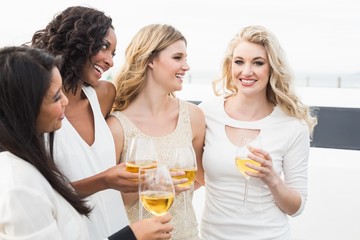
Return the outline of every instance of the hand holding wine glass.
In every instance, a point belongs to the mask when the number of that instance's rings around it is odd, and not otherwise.
[[[176,186],[185,187],[192,187],[196,177],[197,169],[196,155],[192,145],[190,145],[186,146],[176,147],[174,150],[174,158],[170,165],[169,166],[170,171],[173,172],[177,172],[181,171],[185,173],[184,175],[177,176],[173,176],[173,179],[182,179],[186,178],[188,180],[187,181],[179,184]],[[188,195],[187,191],[183,191],[184,197],[184,213],[185,219],[187,216],[187,209]],[[189,223],[186,218],[184,223],[188,224]]]
[[[259,136],[255,137],[257,138],[252,137],[240,136],[239,145],[236,147],[235,162],[237,169],[242,173],[245,178],[245,185],[243,203],[241,210],[244,211],[252,211],[252,209],[251,208],[247,206],[248,184],[250,177],[247,173],[248,172],[257,172],[257,170],[253,169],[250,165],[256,166],[260,166],[260,164],[252,159],[251,160],[248,156],[250,153],[249,146],[258,148],[261,147],[261,141]]]
[[[178,172],[181,171],[185,173],[185,175],[175,176],[172,178],[176,179],[180,179],[187,178],[187,181],[178,185],[178,186],[183,187],[187,187],[191,186],[194,182],[196,177],[197,169],[196,157],[195,152],[191,144],[190,146],[176,147],[174,150],[174,159],[170,165],[169,167],[170,171],[174,172]]]

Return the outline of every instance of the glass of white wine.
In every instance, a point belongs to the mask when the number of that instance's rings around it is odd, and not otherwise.
[[[235,162],[237,169],[242,173],[245,178],[245,187],[244,191],[243,204],[241,210],[244,211],[252,211],[253,209],[247,206],[248,187],[248,183],[250,179],[250,177],[246,172],[246,171],[251,172],[257,172],[257,170],[247,166],[246,163],[251,164],[256,166],[260,166],[261,165],[257,162],[249,158],[248,156],[250,153],[249,146],[257,148],[261,148],[261,141],[259,136],[255,137],[240,136],[239,145],[236,147]]]
[[[160,216],[166,214],[172,205],[173,203],[175,194],[173,182],[169,170],[166,165],[162,165],[155,168],[150,169],[140,168],[139,176],[140,180],[139,187],[139,195],[142,205],[147,211],[156,216]]]
[[[168,166],[171,172],[177,172],[181,171],[186,174],[178,176],[173,176],[173,179],[182,179],[187,178],[187,182],[179,184],[176,186],[185,187],[192,187],[196,177],[197,169],[196,155],[192,145],[188,145],[186,146],[174,147],[174,153],[172,161],[171,160]],[[186,224],[190,223],[187,218],[188,214],[187,213],[188,205],[187,207],[188,199],[189,192],[185,191],[181,194],[184,194],[184,215]]]
[[[139,172],[139,168],[145,168],[143,169],[151,168],[155,168],[157,165],[157,152],[155,144],[152,140],[140,137],[134,137],[129,140],[129,142],[126,157],[126,169],[128,172],[137,173]]]

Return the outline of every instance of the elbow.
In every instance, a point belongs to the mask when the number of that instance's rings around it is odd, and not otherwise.
[[[299,207],[294,211],[290,213],[288,213],[289,216],[294,217],[301,215],[305,208],[306,202],[307,200],[305,196],[300,195],[300,204],[298,204]]]

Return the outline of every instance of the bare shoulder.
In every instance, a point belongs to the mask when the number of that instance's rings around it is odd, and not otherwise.
[[[204,114],[200,107],[193,103],[189,102],[187,102],[188,107],[189,109],[191,120],[204,121],[205,117],[204,119]]]
[[[116,91],[115,86],[112,82],[105,80],[100,80],[97,85],[96,84],[95,90],[98,96],[98,98],[102,98],[111,99],[112,102],[115,95]]]
[[[106,119],[106,121],[111,132],[113,136],[115,146],[116,158],[117,159],[116,162],[119,163],[121,154],[123,150],[124,137],[124,133],[122,125],[115,115],[109,115]]]
[[[121,124],[119,120],[113,115],[109,115],[106,119],[106,121],[110,129],[114,136],[119,137],[121,137],[123,133],[123,129]]]
[[[205,117],[203,112],[200,108],[200,107],[193,103],[189,102],[187,102],[188,107],[190,115],[190,119],[192,131],[194,135],[194,137],[199,136],[201,140],[202,137],[205,133]]]
[[[112,82],[105,80],[100,80],[96,86],[95,89],[100,104],[101,110],[105,118],[110,112],[114,101],[116,90],[114,85]]]

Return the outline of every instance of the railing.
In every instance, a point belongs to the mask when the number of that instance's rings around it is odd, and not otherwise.
[[[356,150],[360,150],[360,108],[351,108],[329,107],[315,107],[315,111],[318,118],[318,124],[314,130],[313,140],[311,143],[311,147],[328,148],[341,149]]]

